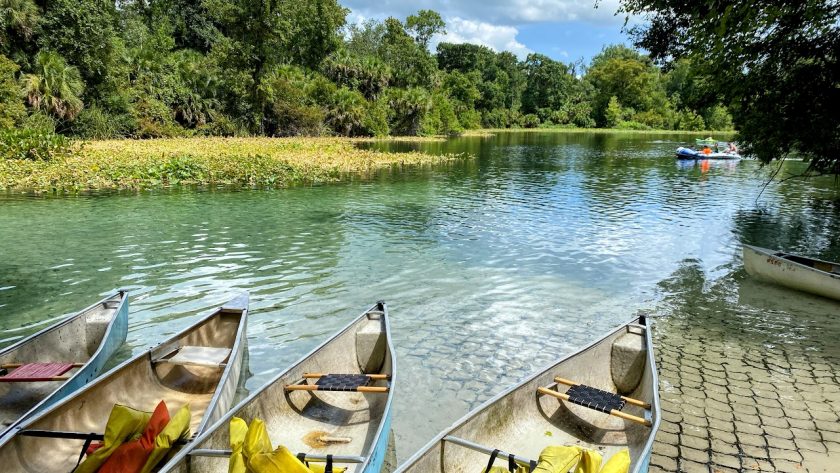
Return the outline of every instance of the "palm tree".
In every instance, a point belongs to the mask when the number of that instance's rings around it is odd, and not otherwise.
[[[84,90],[84,83],[77,68],[69,65],[59,54],[51,51],[41,51],[36,55],[34,73],[21,76],[21,83],[26,100],[33,109],[47,112],[62,120],[73,120],[83,108],[83,103],[80,97]]]
[[[345,87],[340,87],[332,96],[327,112],[327,121],[334,131],[346,136],[353,134],[362,124],[366,110],[366,102],[363,96],[359,92],[351,90]]]

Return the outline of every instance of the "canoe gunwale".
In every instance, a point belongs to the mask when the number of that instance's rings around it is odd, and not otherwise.
[[[825,277],[840,280],[840,275],[830,272],[824,271],[812,266],[805,265],[794,260],[788,259],[783,256],[778,256],[777,253],[782,253],[786,256],[794,256],[814,262],[826,264],[834,266],[838,266],[838,263],[818,259],[800,255],[796,255],[789,253],[751,245],[743,244],[743,248],[748,248],[754,252],[767,257],[776,259],[782,262],[793,265],[798,268],[811,271]]]
[[[650,318],[646,316],[639,316],[623,324],[580,349],[570,353],[533,372],[521,381],[507,388],[489,399],[476,408],[468,412],[422,447],[396,469],[394,473],[404,473],[420,460],[427,452],[436,446],[445,442],[445,438],[500,400],[535,380],[557,366],[574,357],[597,346],[605,340],[635,324],[644,325],[645,329],[645,339],[648,348],[646,358],[651,373],[652,399],[650,412],[652,424],[649,428],[650,434],[639,455],[640,460],[649,458],[653,443],[661,421],[661,412],[659,396],[659,385],[652,340]],[[641,473],[647,471],[647,461],[638,461],[631,473]],[[442,452],[446,450],[441,446]]]
[[[219,401],[223,393],[226,383],[229,379],[230,373],[233,369],[237,369],[242,362],[243,354],[243,344],[246,342],[245,335],[247,328],[247,321],[249,309],[248,304],[248,297],[241,295],[222,306],[212,314],[204,319],[202,323],[217,315],[241,313],[240,319],[231,352],[227,362],[221,375],[220,380],[209,403],[205,414],[196,430],[196,433],[202,433],[207,426],[209,419],[208,414],[212,413]],[[244,297],[244,305],[241,303]]]
[[[119,364],[76,391],[53,404],[46,409],[29,418],[12,426],[0,436],[0,448],[5,448],[18,434],[22,430],[44,418],[102,383],[106,382],[110,378],[136,364],[147,363],[153,368],[153,361],[152,354],[155,349],[183,338],[220,313],[226,310],[222,307],[217,307],[213,312],[187,327],[166,340],[157,344]],[[214,405],[208,404],[205,415],[211,411]],[[240,326],[241,328],[247,314],[247,308],[243,313],[243,318]],[[224,384],[224,378],[220,378],[218,389]],[[227,365],[232,366],[233,362]]]
[[[119,304],[115,310],[115,316],[118,314],[127,301],[127,291],[120,290],[91,305],[68,316],[57,322],[42,329],[37,332],[26,337],[0,350],[0,355],[3,355],[14,350],[36,338],[42,335],[67,325],[89,311],[117,296],[122,296]],[[106,340],[114,324],[116,317],[113,316],[102,339]],[[102,344],[101,344],[94,354],[90,356],[88,362],[93,359],[101,352]]]
[[[3,439],[8,435],[10,439],[21,425],[31,419],[42,409],[45,404],[52,402],[54,396],[65,386],[69,385],[81,376],[88,375],[87,368],[101,356],[106,347],[109,340],[120,317],[125,317],[127,322],[128,311],[126,307],[128,303],[128,291],[120,289],[97,302],[31,335],[0,351],[0,355],[4,355],[45,334],[68,325],[100,305],[104,305],[116,297],[120,297],[119,302],[116,307],[94,353],[89,356],[82,366],[76,367],[74,372],[59,384],[55,388],[50,394],[46,396],[24,413],[15,421],[0,430],[0,447],[4,444]],[[53,406],[61,404],[63,399],[59,399]],[[72,395],[68,394],[63,398],[66,399]]]
[[[396,364],[395,355],[391,334],[389,312],[385,301],[379,301],[351,321],[347,325],[311,350],[281,372],[273,377],[226,412],[224,416],[204,431],[160,468],[161,473],[169,471],[190,456],[194,451],[208,450],[199,448],[191,448],[200,445],[210,437],[219,429],[224,429],[229,422],[243,408],[256,399],[267,389],[276,383],[280,382],[290,373],[335,340],[355,327],[372,313],[378,311],[384,327],[387,348],[386,359],[390,359],[391,365],[391,370],[386,402],[383,408],[383,414],[366,455],[359,457],[359,466],[356,471],[360,473],[364,472],[370,462],[377,447],[381,441],[385,424],[392,406],[396,376]]]

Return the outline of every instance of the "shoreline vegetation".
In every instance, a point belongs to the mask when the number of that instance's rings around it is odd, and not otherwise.
[[[399,136],[367,138],[315,137],[301,138],[238,137],[234,138],[212,137],[172,138],[141,140],[99,140],[71,143],[68,151],[53,159],[0,159],[0,190],[42,193],[73,193],[104,190],[134,190],[180,186],[225,186],[279,188],[296,184],[337,182],[353,174],[363,175],[393,166],[419,166],[470,158],[462,154],[435,155],[419,152],[389,152],[365,149],[357,144],[376,142],[443,142],[447,136]],[[563,128],[480,129],[464,131],[459,137],[491,137],[498,133],[520,132],[662,134],[699,135],[733,133],[729,132],[692,132],[668,130],[642,130]]]
[[[434,155],[417,152],[386,152],[363,149],[355,144],[366,140],[339,138],[274,138],[258,137],[236,138],[203,137],[142,140],[108,140],[73,143],[71,151],[61,158],[52,160],[0,159],[0,190],[41,193],[73,193],[102,190],[136,190],[184,185],[280,188],[295,184],[337,182],[352,174],[364,174],[395,166],[418,166],[464,159],[466,155]]]

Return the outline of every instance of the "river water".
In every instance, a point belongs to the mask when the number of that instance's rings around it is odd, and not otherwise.
[[[251,316],[248,329],[251,374],[244,389],[255,389],[380,298],[389,302],[399,373],[393,428],[400,461],[467,411],[539,367],[590,342],[607,330],[641,312],[650,312],[672,328],[668,340],[690,325],[692,311],[713,314],[701,320],[723,334],[746,309],[786,321],[763,330],[760,322],[739,324],[737,342],[747,351],[781,343],[813,347],[835,364],[840,356],[837,330],[809,331],[808,323],[840,308],[838,304],[753,282],[741,270],[740,244],[744,242],[840,261],[840,203],[833,179],[790,180],[763,186],[772,170],[752,161],[699,163],[674,161],[673,150],[695,136],[528,132],[453,139],[443,143],[379,144],[383,148],[469,153],[475,157],[426,169],[392,169],[369,179],[324,186],[303,186],[281,190],[186,190],[52,198],[0,194],[0,338],[5,345],[119,287],[131,291],[129,339],[119,356],[127,357],[190,325],[200,315],[240,291],[251,291]],[[768,309],[768,294],[787,302]],[[792,163],[780,175],[803,170],[801,164]]]

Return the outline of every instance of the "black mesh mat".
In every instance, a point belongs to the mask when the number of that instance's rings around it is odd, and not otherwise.
[[[358,387],[367,385],[370,381],[370,376],[363,374],[328,374],[319,378],[316,383],[319,391],[356,391]]]
[[[576,404],[603,412],[608,413],[612,410],[620,410],[624,407],[625,402],[620,395],[584,385],[577,385],[569,388],[566,392],[569,397],[569,401]]]

